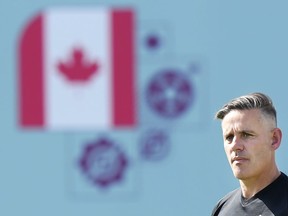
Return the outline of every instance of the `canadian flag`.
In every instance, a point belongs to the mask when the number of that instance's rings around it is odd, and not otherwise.
[[[21,35],[19,47],[19,111],[20,125],[24,127],[32,127],[56,130],[100,129],[120,127],[131,127],[136,125],[135,82],[134,23],[135,19],[133,9],[92,8],[55,8],[46,10],[34,17],[28,24]]]

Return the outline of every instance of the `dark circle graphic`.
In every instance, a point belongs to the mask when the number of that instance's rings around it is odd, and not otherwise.
[[[95,184],[101,187],[106,187],[112,183],[116,182],[121,180],[124,173],[124,171],[127,166],[128,161],[124,153],[110,140],[105,138],[98,139],[94,142],[88,143],[85,147],[82,155],[79,162],[80,167],[84,174],[90,180]]]
[[[193,101],[194,94],[192,86],[187,76],[183,73],[177,70],[169,69],[168,70],[164,70],[153,77],[148,85],[146,93],[146,98],[149,105],[152,109],[154,111],[158,114],[163,117],[170,118],[175,118],[181,116],[191,105]]]
[[[152,35],[148,35],[146,39],[146,43],[147,47],[151,49],[155,49],[159,47],[160,45],[160,39],[157,35],[151,34]]]

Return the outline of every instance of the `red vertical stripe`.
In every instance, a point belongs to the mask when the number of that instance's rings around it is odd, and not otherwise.
[[[132,126],[136,124],[135,96],[135,77],[134,79],[135,72],[134,33],[134,15],[132,10],[117,10],[112,13],[112,48],[113,80],[113,114],[114,126]]]
[[[24,31],[22,37],[20,41],[19,54],[19,86],[19,91],[20,100],[19,109],[20,117],[20,124],[25,127],[30,126],[35,126],[39,127],[44,125],[44,112],[43,89],[43,50],[42,46],[43,32],[42,28],[43,26],[43,19],[41,15],[36,16]]]

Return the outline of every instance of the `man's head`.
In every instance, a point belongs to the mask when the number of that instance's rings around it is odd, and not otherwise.
[[[216,113],[215,118],[222,120],[223,120],[226,115],[232,110],[244,110],[259,109],[262,113],[263,114],[271,117],[275,122],[275,128],[277,124],[277,115],[276,110],[271,99],[266,95],[262,93],[252,93],[247,95],[241,96],[232,100],[226,104]]]
[[[224,148],[229,162],[235,177],[241,180],[257,180],[265,178],[278,171],[275,160],[275,151],[280,145],[282,134],[280,129],[276,127],[276,111],[270,98],[262,93],[255,93],[244,96],[242,96],[232,100],[226,104],[217,112],[216,117],[217,118],[222,120],[222,127],[224,143]]]

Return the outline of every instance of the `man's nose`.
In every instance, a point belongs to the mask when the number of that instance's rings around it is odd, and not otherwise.
[[[234,138],[232,142],[232,151],[236,151],[243,150],[244,145],[243,144],[243,140],[240,140],[242,139],[238,136],[234,136]]]

